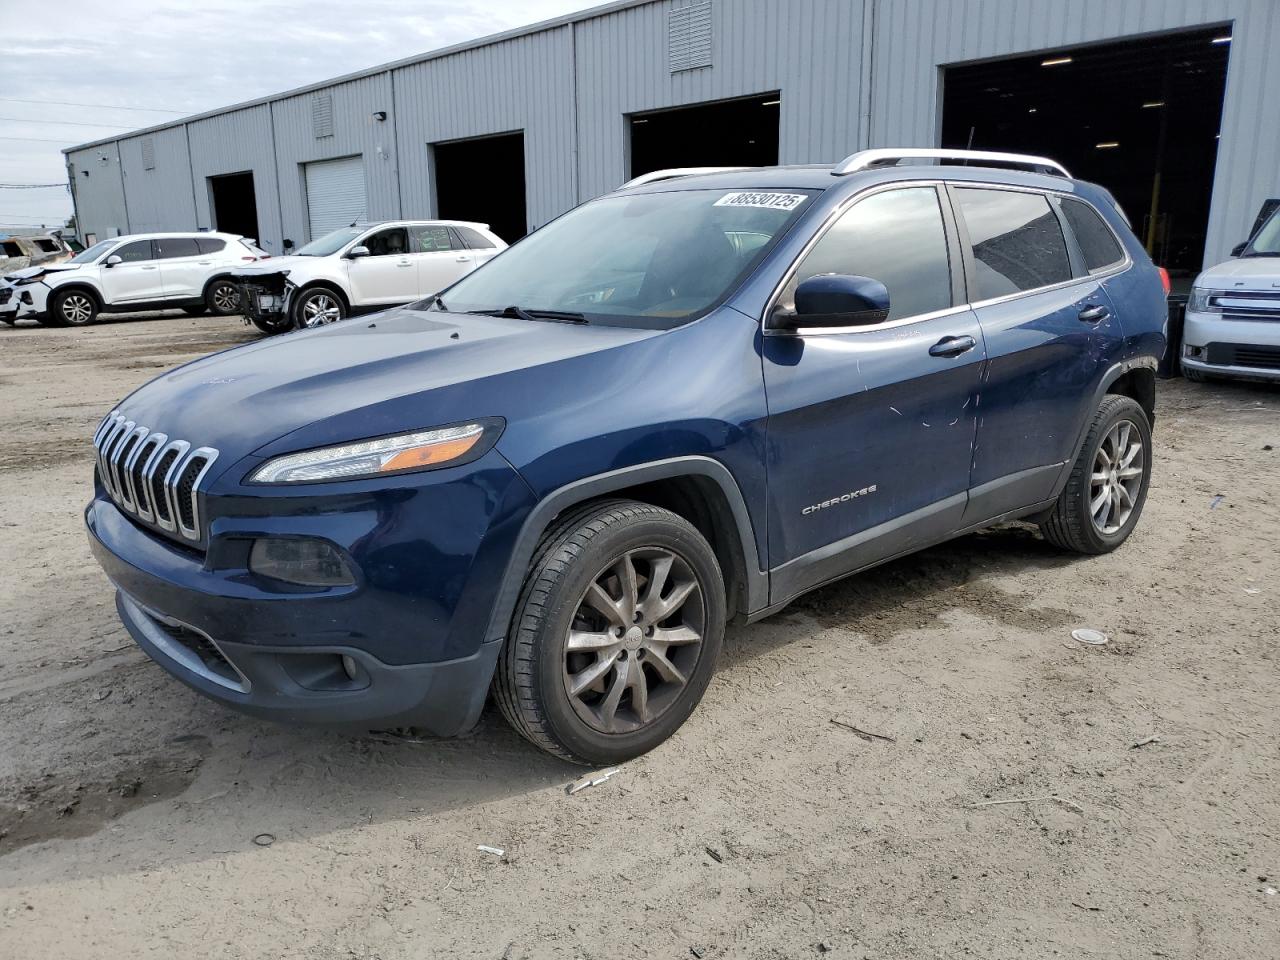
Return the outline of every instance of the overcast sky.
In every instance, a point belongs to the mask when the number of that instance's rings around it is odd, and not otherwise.
[[[0,0],[0,183],[64,183],[66,178],[61,148],[247,100],[593,6],[600,0],[206,0],[102,0],[43,3]],[[71,198],[65,189],[0,189],[0,225],[41,224],[59,225],[72,211]]]

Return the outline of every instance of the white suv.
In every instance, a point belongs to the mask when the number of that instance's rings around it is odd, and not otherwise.
[[[66,262],[27,268],[8,274],[0,286],[0,314],[12,320],[30,316],[49,326],[82,326],[92,323],[100,312],[123,312],[180,307],[193,315],[209,311],[223,316],[239,312],[239,287],[228,278],[232,270],[269,256],[251,241],[234,234],[202,232],[128,235],[98,242]]]
[[[354,224],[312,241],[289,256],[273,259],[269,265],[238,270],[235,278],[244,284],[244,316],[267,333],[324,325],[366,308],[379,308],[408,303],[438,292],[505,249],[507,245],[482,223],[436,220]]]

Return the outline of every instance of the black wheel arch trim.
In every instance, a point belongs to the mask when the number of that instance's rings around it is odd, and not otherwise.
[[[1054,498],[1060,495],[1069,479],[1071,470],[1083,444],[1095,413],[1112,386],[1122,377],[1136,369],[1149,369],[1155,376],[1159,366],[1159,358],[1149,355],[1137,355],[1118,362],[1109,367],[1100,379],[1094,393],[1092,405],[1087,409],[1078,427],[1073,456],[1063,464],[1053,489]]]
[[[53,287],[48,297],[49,300],[65,292],[77,291],[88,294],[95,302],[99,312],[104,312],[107,308],[102,294],[90,284],[83,282],[71,282]]]
[[[746,614],[768,607],[768,573],[760,568],[752,522],[742,493],[731,472],[720,462],[707,456],[689,455],[640,464],[577,480],[556,489],[538,501],[526,518],[518,534],[504,573],[484,641],[505,638],[530,563],[540,540],[556,518],[577,505],[641,484],[681,477],[701,477],[715,483],[724,496],[731,512],[744,565]]]
[[[337,285],[327,280],[319,279],[307,282],[296,288],[290,301],[290,306],[296,304],[300,298],[317,289],[323,289],[336,295],[342,302],[349,316],[353,309],[348,295]]]

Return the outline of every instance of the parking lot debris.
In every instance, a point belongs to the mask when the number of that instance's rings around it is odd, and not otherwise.
[[[253,844],[262,847],[269,847],[277,840],[274,834],[264,832],[254,836],[252,839]]]
[[[1104,645],[1108,643],[1109,639],[1108,635],[1101,631],[1090,628],[1079,628],[1072,631],[1071,636],[1078,641],[1090,645]]]
[[[621,771],[617,768],[613,768],[600,773],[587,775],[569,785],[566,789],[567,795],[572,795],[582,790],[602,784]]]
[[[848,730],[852,732],[860,738],[868,742],[873,742],[876,740],[892,743],[896,742],[895,738],[881,734],[864,730],[847,722],[832,717],[829,721],[833,724]]]
[[[477,845],[477,851],[490,854],[500,858],[506,854],[504,849],[486,845]]]
[[[1086,811],[1081,805],[1069,799],[1055,795],[1046,796],[990,800],[981,801],[968,805],[971,809],[998,805],[1015,804],[1028,804],[1040,802],[1056,802],[1082,814]]]
[[[713,848],[705,845],[704,850],[712,859],[718,863],[723,863],[724,859],[723,855]]]
[[[700,960],[705,956],[705,951],[697,946],[692,946],[690,949],[690,954],[694,957]]]
[[[1161,738],[1157,735],[1152,735],[1131,745],[1130,749],[1137,749],[1152,744],[1161,743]]]
[[[1210,509],[1216,509],[1225,499],[1225,495],[1218,494],[1213,497],[1210,503]]]

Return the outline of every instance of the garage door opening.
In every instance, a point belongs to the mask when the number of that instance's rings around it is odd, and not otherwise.
[[[527,233],[524,139],[523,132],[431,144],[437,216],[442,219],[470,221],[489,224],[491,230],[508,243],[513,243]]]
[[[249,171],[231,174],[209,177],[208,181],[213,215],[213,227],[218,231],[237,234],[256,240],[260,238],[253,173]]]
[[[631,177],[665,168],[695,166],[769,166],[778,164],[779,150],[780,94],[776,91],[750,97],[653,112],[633,114],[629,118]]]
[[[942,146],[1037,153],[1061,161],[1073,176],[1105,185],[1122,205],[1154,260],[1188,283],[1202,265],[1231,37],[1229,25],[1209,29],[1147,36],[1129,41],[1052,51],[1024,57],[944,68]]]

